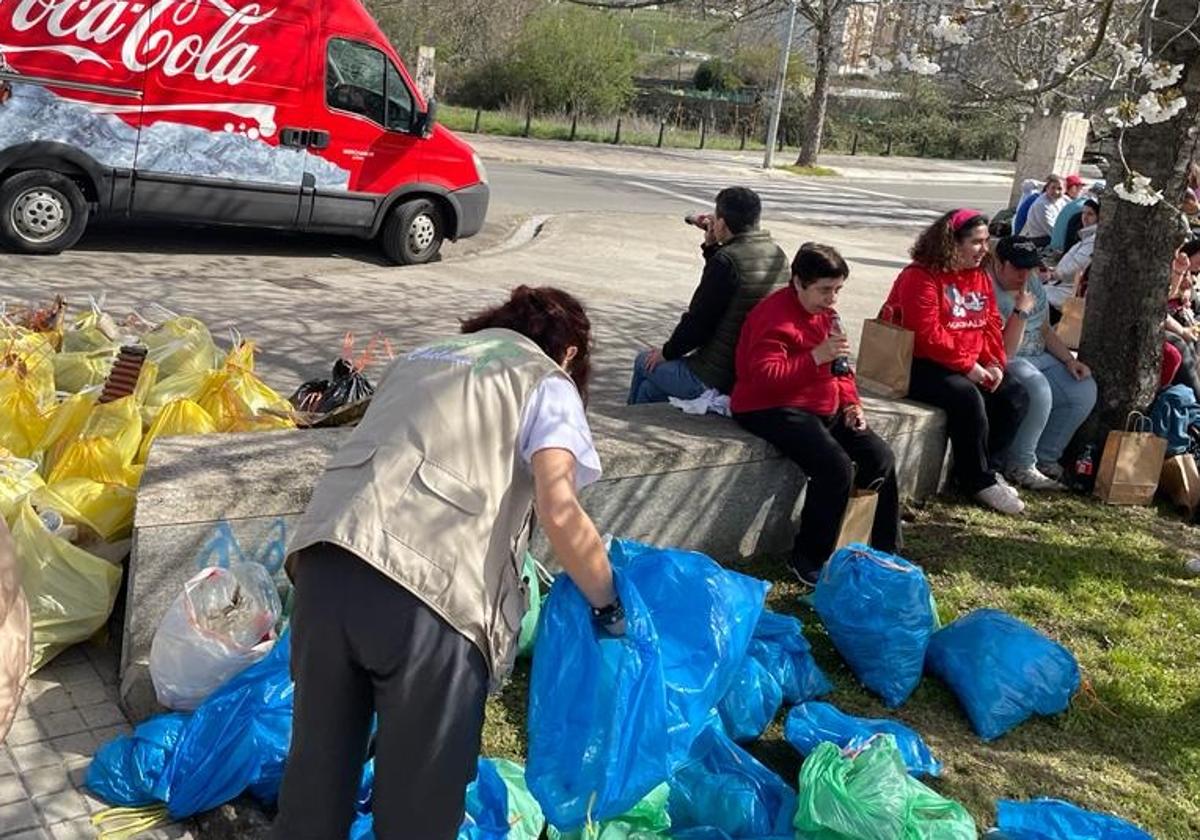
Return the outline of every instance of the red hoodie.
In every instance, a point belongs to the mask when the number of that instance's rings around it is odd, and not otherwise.
[[[982,268],[945,272],[936,271],[911,263],[897,276],[880,317],[895,314],[892,320],[915,333],[914,358],[929,360],[958,373],[968,373],[976,362],[985,367],[996,366],[1003,369],[1006,363],[1002,320],[996,305],[991,279]]]
[[[835,377],[830,373],[831,362],[818,366],[810,353],[829,336],[834,313],[828,310],[812,315],[801,305],[791,284],[766,297],[749,312],[742,326],[735,357],[736,378],[731,400],[731,411],[738,413],[784,407],[798,408],[823,416],[835,415],[840,408],[861,402],[852,376]]]

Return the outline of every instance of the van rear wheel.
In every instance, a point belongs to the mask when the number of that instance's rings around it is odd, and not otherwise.
[[[441,212],[435,202],[426,198],[418,198],[401,203],[391,211],[380,234],[380,244],[387,257],[399,265],[411,265],[428,263],[438,255],[444,239],[444,223]]]
[[[55,254],[73,246],[82,236],[88,221],[88,204],[78,185],[67,176],[48,170],[30,170],[18,173],[0,183],[0,244],[19,253],[44,255]]]

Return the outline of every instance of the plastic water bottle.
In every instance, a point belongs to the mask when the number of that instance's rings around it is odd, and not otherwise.
[[[846,355],[842,355],[835,358],[831,364],[831,372],[833,376],[841,377],[850,375],[852,371],[849,357]],[[844,335],[844,331],[839,316],[835,313],[832,318],[831,324],[832,334]]]

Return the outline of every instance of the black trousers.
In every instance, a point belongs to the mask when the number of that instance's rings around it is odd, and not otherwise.
[[[925,359],[913,361],[909,397],[942,409],[946,412],[949,436],[953,454],[954,476],[961,491],[972,495],[994,484],[996,480],[990,464],[992,454],[1002,452],[1012,441],[1028,406],[1028,396],[1023,386],[1012,378],[1005,377],[996,392],[985,391],[960,374]]]
[[[872,547],[891,553],[896,550],[899,534],[899,500],[894,456],[888,444],[872,431],[856,431],[847,427],[840,416],[824,417],[797,408],[776,408],[734,415],[735,419],[750,432],[766,440],[799,466],[807,478],[806,497],[792,551],[792,565],[800,572],[818,571],[833,551],[852,487],[864,488],[877,487],[878,503],[871,538]]]
[[[296,682],[293,733],[272,840],[329,840],[348,837],[363,764],[367,758],[373,714],[378,717],[375,745],[374,833],[381,840],[454,840],[463,818],[465,789],[476,774],[489,672],[481,652],[420,600],[358,558],[336,546],[320,544],[302,552],[296,564],[296,598],[292,624],[292,671]]]

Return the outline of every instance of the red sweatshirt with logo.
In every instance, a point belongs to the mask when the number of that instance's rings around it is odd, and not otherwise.
[[[738,413],[785,407],[802,409],[821,416],[835,415],[842,407],[860,403],[853,376],[836,377],[830,372],[831,362],[817,366],[811,351],[829,337],[834,314],[831,310],[810,314],[801,304],[791,284],[766,297],[749,312],[742,326],[735,356],[736,379],[731,398],[731,411]]]
[[[897,277],[880,316],[915,332],[914,358],[929,360],[958,373],[967,374],[976,363],[1004,368],[1006,360],[1003,338],[1003,325],[996,303],[991,279],[983,268],[945,272],[936,271],[911,263]]]

